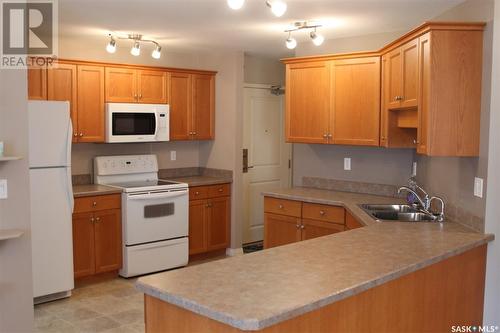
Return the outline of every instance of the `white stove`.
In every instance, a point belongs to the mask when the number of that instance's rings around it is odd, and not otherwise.
[[[156,155],[130,155],[128,156],[110,156],[96,157],[94,161],[94,183],[116,187],[122,189],[122,219],[123,241],[123,267],[120,271],[120,276],[129,277],[141,275],[187,265],[188,261],[188,232],[189,190],[187,184],[178,182],[158,179],[158,167]]]

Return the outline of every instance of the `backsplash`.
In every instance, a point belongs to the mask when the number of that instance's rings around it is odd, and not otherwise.
[[[302,178],[302,187],[308,187],[328,190],[359,193],[377,195],[394,197],[398,197],[397,191],[398,187],[394,185],[380,184],[361,182],[351,181],[313,177],[308,177],[306,176]]]

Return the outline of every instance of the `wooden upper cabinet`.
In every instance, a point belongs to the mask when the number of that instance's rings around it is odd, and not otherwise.
[[[47,99],[57,101],[68,101],[70,104],[70,112],[73,128],[73,141],[77,141],[78,126],[77,109],[77,66],[73,64],[59,63],[54,66],[54,67],[47,70]]]
[[[121,213],[120,209],[116,209],[112,210],[100,211],[94,214],[95,222],[95,261],[96,273],[115,271],[122,267],[122,242],[121,219]]]
[[[168,85],[169,89],[170,121],[170,140],[190,140],[192,131],[191,125],[192,109],[191,91],[192,87],[192,78],[190,74],[186,73],[181,73],[173,72],[169,74],[169,81]]]
[[[104,67],[100,66],[77,65],[78,74],[77,79],[77,104],[78,142],[105,142],[104,90]]]
[[[143,70],[137,70],[137,85],[138,101],[139,103],[158,104],[167,104],[167,73],[163,71]]]
[[[209,140],[215,138],[215,79],[214,75],[192,74],[192,114],[191,112],[192,133],[193,139],[198,140]]]
[[[395,50],[385,55],[384,55],[383,59],[385,68],[384,76],[385,104],[387,109],[394,109],[400,107],[400,97],[402,94],[402,62],[401,51],[399,48]]]
[[[312,61],[310,62],[286,64],[286,138],[288,142],[303,143],[327,143],[329,131],[330,95],[330,70],[328,62],[324,61]]]
[[[44,67],[38,68],[40,67],[31,67],[27,69],[28,77],[28,100],[47,100],[47,69]]]
[[[134,69],[115,67],[105,67],[105,80],[106,84],[105,88],[106,98],[106,102],[127,103],[135,103],[138,97],[137,90],[137,77],[136,70]]]
[[[367,57],[365,58],[359,58],[333,61],[331,65],[331,75],[333,84],[332,91],[332,113],[330,117],[330,131],[333,135],[333,143],[338,144],[375,146],[379,146],[380,101],[380,57]]]
[[[407,43],[401,47],[402,69],[401,98],[400,108],[413,108],[418,106],[419,69],[419,41],[418,38]]]

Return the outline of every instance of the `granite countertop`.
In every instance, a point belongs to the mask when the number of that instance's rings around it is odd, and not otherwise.
[[[213,185],[229,183],[232,183],[232,178],[225,177],[207,176],[203,176],[199,175],[201,176],[192,176],[182,177],[168,178],[168,180],[172,180],[174,181],[186,183],[191,187],[198,186]]]
[[[267,196],[343,206],[367,227],[234,257],[140,278],[136,285],[140,291],[169,303],[243,330],[258,330],[292,318],[348,297],[491,241],[495,236],[476,233],[456,223],[426,223],[376,222],[356,205],[363,203],[392,203],[399,199],[377,196],[301,188],[265,192]]]
[[[122,193],[122,190],[118,188],[103,185],[93,184],[86,185],[73,185],[73,194],[75,198],[82,197],[92,196],[105,195]]]

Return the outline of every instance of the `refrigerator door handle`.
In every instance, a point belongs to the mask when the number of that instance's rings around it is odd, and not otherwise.
[[[69,121],[67,140],[67,151],[66,149],[67,157],[66,165],[67,179],[67,188],[69,204],[70,204],[71,213],[73,213],[74,207],[74,201],[72,183],[71,160],[71,152],[72,144],[73,130],[71,118],[70,116]]]
[[[69,118],[69,122],[67,139],[66,156],[66,166],[71,166],[71,152],[72,144],[73,132],[73,128],[71,118]]]
[[[69,167],[66,168],[67,178],[67,186],[68,198],[70,206],[70,210],[72,214],[73,213],[74,207],[74,201],[72,185],[72,177],[71,168]]]

